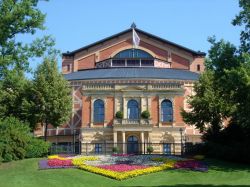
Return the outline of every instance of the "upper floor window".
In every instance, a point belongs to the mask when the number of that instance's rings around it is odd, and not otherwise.
[[[197,67],[197,71],[200,71],[200,65],[198,63]]]
[[[135,100],[130,100],[129,102],[128,100],[127,109],[128,119],[139,119],[139,111],[138,102]]]
[[[101,100],[99,99],[95,101],[94,104],[94,122],[104,122],[104,102]]]
[[[161,107],[161,121],[164,122],[172,122],[173,120],[173,111],[172,102],[169,100],[164,100],[163,102],[162,100]]]
[[[146,52],[142,50],[138,49],[127,49],[125,50],[124,50],[115,55],[114,58],[136,58],[143,59],[141,58],[146,59],[153,59],[153,56]]]

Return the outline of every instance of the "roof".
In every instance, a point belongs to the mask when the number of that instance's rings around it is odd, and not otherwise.
[[[104,79],[154,79],[166,79],[187,80],[198,80],[199,76],[199,74],[188,70],[172,69],[168,68],[143,68],[132,67],[123,68],[125,67],[121,68],[117,68],[97,69],[89,69],[68,74],[64,75],[65,79],[70,81],[73,80],[83,80]]]
[[[205,56],[206,54],[206,53],[198,51],[195,51],[191,49],[187,48],[183,46],[167,40],[154,35],[144,31],[137,28],[134,28],[136,32],[139,33],[143,34],[151,38],[153,38],[164,43],[172,45],[178,48],[189,52],[196,56]],[[71,56],[75,55],[75,53],[85,50],[89,48],[107,41],[122,35],[127,33],[132,32],[132,30],[133,28],[129,28],[131,29],[128,29],[113,35],[109,37],[103,39],[96,42],[83,47],[78,49],[71,52],[63,53],[63,56]]]

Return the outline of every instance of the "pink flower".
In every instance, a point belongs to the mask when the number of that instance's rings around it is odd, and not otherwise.
[[[52,166],[56,167],[54,166],[73,166],[72,161],[71,159],[67,160],[52,159],[48,160],[48,165],[52,167]]]
[[[103,165],[97,166],[100,168],[113,171],[120,172],[124,172],[133,170],[142,169],[148,168],[148,166],[136,165],[120,164],[115,164],[113,165]]]

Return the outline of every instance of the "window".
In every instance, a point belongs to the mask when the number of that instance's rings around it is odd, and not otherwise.
[[[163,145],[163,150],[164,154],[166,154],[170,155],[171,153],[171,144],[170,143],[166,143],[164,144]]]
[[[139,113],[138,102],[135,100],[131,100],[129,101],[128,102],[127,110],[128,118],[129,119],[139,119]]]
[[[197,65],[197,71],[200,71],[200,65]]]
[[[95,101],[94,104],[94,122],[104,122],[104,102],[101,100],[99,99]]]
[[[96,143],[95,146],[95,153],[98,154],[102,153],[102,144],[98,143]]]
[[[164,100],[163,102],[162,100],[161,107],[161,121],[164,122],[172,122],[173,120],[173,111],[172,102],[169,100]]]
[[[124,50],[115,55],[114,58],[142,58],[153,59],[152,55],[151,55],[148,53],[142,50],[138,49],[126,49],[128,50]]]
[[[67,67],[67,71],[70,71],[70,64],[68,64]]]

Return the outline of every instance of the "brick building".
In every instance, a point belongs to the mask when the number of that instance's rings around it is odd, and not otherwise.
[[[124,153],[136,153],[145,151],[145,143],[154,145],[154,152],[160,153],[173,150],[173,149],[180,150],[178,146],[174,148],[169,145],[172,143],[180,143],[181,141],[192,142],[200,141],[200,133],[191,126],[187,126],[183,121],[180,113],[182,108],[188,110],[187,102],[187,97],[193,94],[193,87],[194,83],[198,78],[200,73],[204,71],[204,61],[205,53],[192,50],[148,33],[133,26],[129,29],[84,47],[71,52],[64,53],[62,63],[62,71],[66,78],[72,86],[73,112],[71,120],[66,124],[57,129],[49,128],[48,133],[50,141],[57,142],[58,144],[72,141],[72,133],[76,131],[79,135],[77,140],[81,142],[81,152],[93,152],[103,153],[103,142],[113,146],[105,147],[105,151],[117,146]],[[133,47],[132,36],[134,28],[140,39],[139,46]],[[149,119],[142,118],[140,114],[144,111],[149,111],[150,115]],[[123,113],[123,117],[119,118],[115,117],[117,113]],[[63,137],[58,139],[55,135]]]

